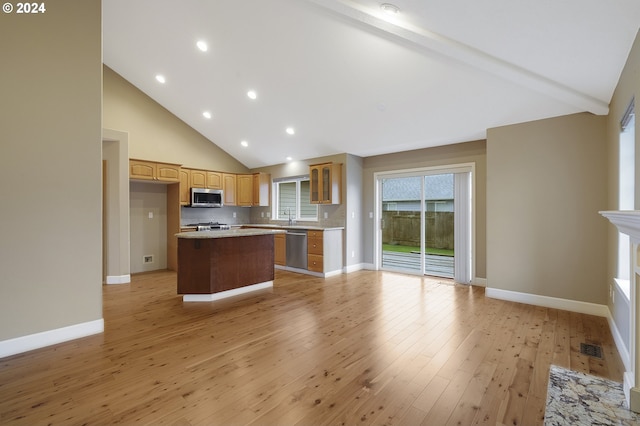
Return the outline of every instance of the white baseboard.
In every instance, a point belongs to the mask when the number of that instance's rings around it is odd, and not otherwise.
[[[564,310],[603,317],[607,318],[610,314],[607,306],[593,303],[558,298],[511,291],[493,288],[486,288],[485,295],[492,298],[533,305]]]
[[[350,265],[344,268],[344,273],[349,273],[359,271],[365,269],[365,264],[361,263],[357,264]]]
[[[107,276],[106,279],[106,284],[110,285],[113,284],[124,284],[129,283],[131,282],[131,278],[130,274],[126,274],[128,275],[114,276]]]
[[[260,290],[273,287],[273,281],[269,281],[260,283],[238,288],[211,294],[187,294],[183,295],[183,302],[209,302],[219,300]]]
[[[60,343],[104,332],[104,320],[100,319],[92,321],[24,336],[7,340],[0,341],[0,358],[6,357]]]
[[[632,370],[630,356],[629,351],[626,347],[623,339],[618,329],[609,309],[607,308],[608,312],[607,319],[611,333],[620,356],[625,368],[625,370],[630,371]]]
[[[375,265],[372,263],[362,263],[362,268],[365,270],[376,270]]]
[[[475,277],[472,281],[472,285],[480,286],[485,287],[487,286],[487,280],[488,279],[484,278]]]

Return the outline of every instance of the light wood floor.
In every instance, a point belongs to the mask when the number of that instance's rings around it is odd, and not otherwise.
[[[322,279],[277,270],[274,288],[230,301],[184,304],[176,293],[176,274],[165,271],[134,276],[131,284],[104,287],[105,333],[0,360],[0,424],[21,425],[52,424],[128,424],[213,425],[217,424],[346,425],[391,424],[462,425],[483,424],[540,425],[544,414],[549,366],[554,364],[621,381],[623,369],[604,318],[484,298],[483,288],[452,285],[446,280],[368,271]],[[584,356],[578,352],[581,341],[603,345],[604,360]]]

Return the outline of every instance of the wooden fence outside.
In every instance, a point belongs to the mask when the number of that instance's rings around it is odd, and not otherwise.
[[[420,212],[409,212],[383,211],[382,216],[385,225],[382,234],[382,240],[383,244],[393,244],[420,247]],[[426,212],[426,224],[425,229],[426,247],[442,249],[454,249],[454,212]]]

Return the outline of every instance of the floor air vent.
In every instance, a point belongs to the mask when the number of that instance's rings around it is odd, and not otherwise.
[[[581,343],[580,346],[580,352],[588,356],[595,357],[601,359],[603,358],[602,351],[602,347],[597,345],[589,344],[585,343]]]

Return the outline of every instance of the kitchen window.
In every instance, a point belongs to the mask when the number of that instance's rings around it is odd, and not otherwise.
[[[272,216],[277,220],[296,220],[317,221],[317,214],[318,210],[317,205],[310,204],[310,181],[308,175],[303,177],[289,178],[274,181],[273,187],[274,201],[273,205],[275,209]]]

